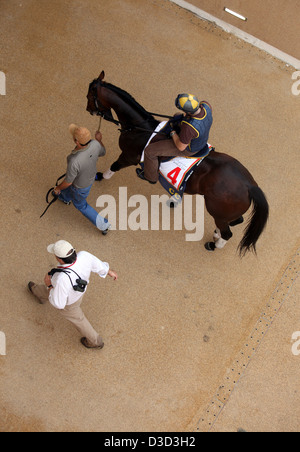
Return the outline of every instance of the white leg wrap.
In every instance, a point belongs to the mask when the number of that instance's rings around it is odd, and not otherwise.
[[[114,174],[116,173],[114,172],[109,169],[109,171],[108,169],[105,173],[104,171],[103,178],[107,180],[111,179]]]
[[[216,242],[215,244],[216,248],[220,249],[224,248],[225,244],[226,246],[227,241],[221,238],[219,238]]]
[[[214,233],[214,236],[213,237],[215,241],[216,241],[221,238],[221,233],[220,229],[217,228]]]

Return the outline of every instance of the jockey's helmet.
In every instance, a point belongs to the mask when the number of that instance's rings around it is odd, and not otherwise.
[[[183,93],[185,94],[179,94],[177,98],[176,99],[175,104],[177,108],[187,113],[191,113],[192,114],[196,112],[199,108],[200,107],[200,103],[196,96],[195,96],[191,94],[187,94]]]

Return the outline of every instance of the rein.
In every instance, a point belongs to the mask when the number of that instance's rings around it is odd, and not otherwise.
[[[44,216],[52,204],[57,201],[58,197],[58,195],[54,194],[54,188],[56,187],[51,187],[53,188],[50,188],[46,195],[46,202],[48,205],[40,217],[41,218]],[[65,177],[67,175],[65,174],[61,176],[57,179],[55,186],[57,186],[59,181]],[[53,198],[50,202],[49,200],[49,197],[50,193],[52,194]]]
[[[134,129],[140,130],[151,133],[150,132],[167,136],[169,134],[167,134],[163,132],[155,132],[155,130],[151,130],[141,127],[137,125],[132,125],[132,126],[126,129],[122,128],[118,130],[122,133],[123,132],[128,132]],[[103,112],[102,112],[98,109],[97,115],[100,116],[100,122],[99,126],[98,131],[100,131],[102,118],[103,119],[107,121],[111,122],[118,126],[122,126],[121,122],[109,117]],[[164,118],[171,119],[174,117],[172,116],[164,115],[147,112],[148,113],[153,116],[156,116]],[[147,121],[147,120],[140,122],[143,123]]]
[[[172,116],[159,114],[150,112],[146,112],[153,116],[161,117],[164,118],[171,119],[174,117]]]

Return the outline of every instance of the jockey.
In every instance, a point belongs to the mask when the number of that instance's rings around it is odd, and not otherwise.
[[[157,183],[159,176],[159,157],[178,157],[176,156],[189,157],[203,152],[203,156],[207,154],[207,145],[210,131],[213,121],[212,108],[208,102],[204,101],[200,102],[194,95],[188,94],[181,94],[177,96],[175,103],[176,107],[185,113],[179,118],[178,114],[174,116],[174,122],[180,118],[180,132],[178,133],[173,129],[170,134],[171,139],[158,141],[150,144],[145,150],[144,171],[138,168],[137,173],[140,178],[153,184]]]

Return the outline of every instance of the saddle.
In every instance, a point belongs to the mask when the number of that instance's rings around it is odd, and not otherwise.
[[[181,201],[186,188],[186,185],[190,177],[199,166],[205,157],[207,157],[213,149],[212,145],[207,145],[206,147],[191,157],[173,157],[160,159],[159,180],[162,186],[168,193],[172,197],[176,199],[176,201]],[[168,129],[172,130],[172,125],[167,120],[159,124],[159,125],[147,143],[144,150],[145,150],[157,133],[163,129],[166,134]],[[143,152],[140,164],[143,170],[144,166],[144,152]]]
[[[213,149],[211,145],[207,145],[205,149],[200,151],[200,152],[192,157],[178,157],[172,158],[166,161],[162,161],[160,165],[159,174],[159,180],[161,184],[169,194],[173,197],[178,201],[181,201],[185,191],[187,183],[190,178],[194,172]]]

